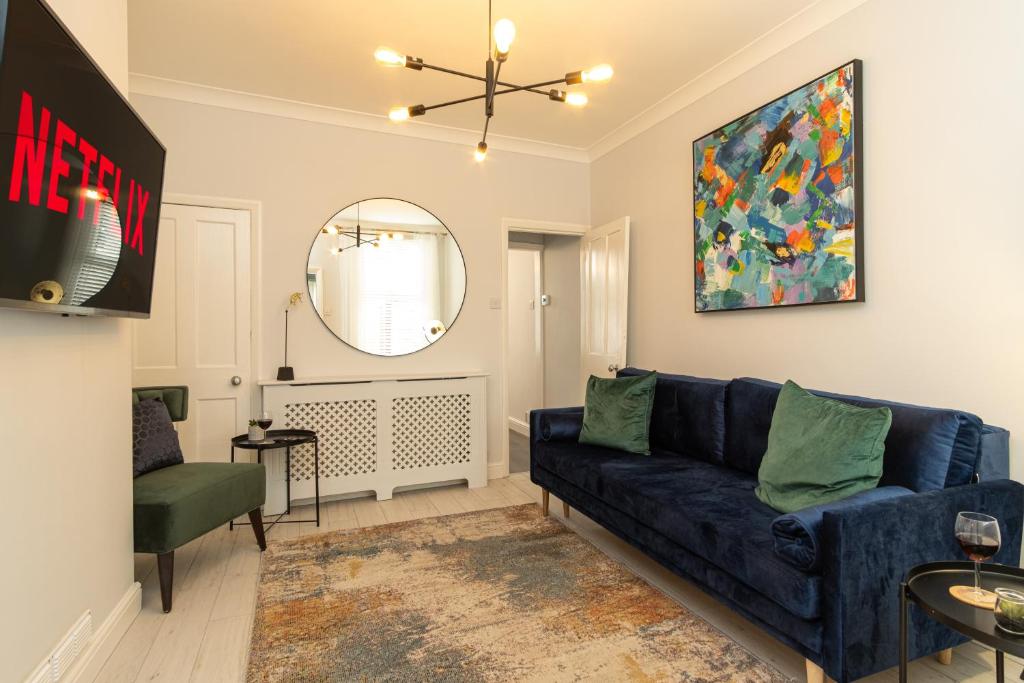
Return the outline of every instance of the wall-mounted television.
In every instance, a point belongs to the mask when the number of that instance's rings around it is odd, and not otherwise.
[[[0,221],[0,306],[82,315],[149,317],[165,157],[163,145],[43,0],[0,0]]]

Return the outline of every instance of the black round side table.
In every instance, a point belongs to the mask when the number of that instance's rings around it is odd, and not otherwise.
[[[998,628],[992,611],[963,603],[949,594],[949,587],[956,585],[974,585],[973,562],[961,561],[925,563],[911,569],[905,582],[901,585],[899,682],[906,683],[908,659],[908,612],[910,602],[915,603],[933,619],[979,642],[996,649],[996,680],[1000,683],[1004,682],[1004,652],[1024,658],[1024,636],[1015,636]],[[1024,568],[984,563],[981,570],[981,586],[987,589],[1008,588],[1024,592]]]
[[[319,471],[318,437],[316,431],[299,429],[267,430],[265,440],[249,441],[247,433],[231,438],[231,462],[235,462],[235,449],[257,450],[257,463],[262,463],[262,451],[285,448],[286,457],[286,510],[278,515],[269,525],[265,526],[266,533],[277,523],[303,523],[314,522],[319,528],[320,520]],[[310,443],[314,445],[315,519],[293,520],[281,520],[283,516],[290,514],[291,505],[290,492],[290,464],[292,447]],[[234,525],[248,525],[249,523],[231,521],[228,528],[232,530]]]

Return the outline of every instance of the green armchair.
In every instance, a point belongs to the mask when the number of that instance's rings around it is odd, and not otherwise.
[[[174,557],[174,550],[188,542],[247,512],[261,552],[266,548],[261,508],[265,500],[265,474],[263,465],[247,463],[212,463],[201,462],[177,464],[152,471],[134,478],[134,548],[136,553],[156,553],[163,611],[171,612]],[[173,422],[186,421],[188,410],[188,388],[184,386],[168,387],[145,387],[133,389],[133,403],[143,399],[158,398],[164,402]]]

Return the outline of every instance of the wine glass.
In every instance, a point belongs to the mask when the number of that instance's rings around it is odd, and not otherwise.
[[[960,512],[957,517],[955,527],[955,533],[956,539],[965,553],[974,563],[974,588],[970,596],[979,601],[990,602],[993,596],[991,592],[980,588],[980,565],[982,561],[989,559],[997,553],[1001,544],[1000,531],[998,521],[990,516],[974,512]]]
[[[268,410],[265,410],[261,412],[260,416],[257,420],[257,425],[265,432],[269,429],[273,422],[273,416],[272,412]]]

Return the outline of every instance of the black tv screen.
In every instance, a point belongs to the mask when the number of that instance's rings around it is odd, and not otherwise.
[[[149,317],[165,156],[165,148],[70,33],[41,0],[0,0],[2,47],[0,66],[0,305],[73,314],[98,314]]]

